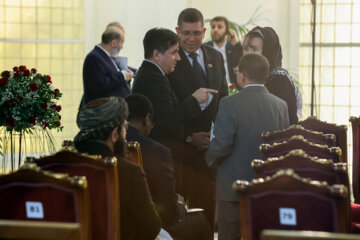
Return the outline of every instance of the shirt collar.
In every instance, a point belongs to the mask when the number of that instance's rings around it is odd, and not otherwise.
[[[147,59],[143,60],[149,62],[153,64],[157,67],[158,67],[158,68],[165,77],[165,73],[164,72],[159,65],[158,65],[152,61]]]
[[[196,56],[201,56],[201,48],[200,48],[196,51],[194,52],[198,55]],[[189,53],[183,49],[184,52],[189,59],[190,55],[189,57],[190,53]]]
[[[227,51],[226,50],[226,46],[227,42],[226,40],[225,43],[220,47],[217,46],[215,42],[213,42],[213,46],[214,48],[223,52]]]
[[[244,87],[244,88],[256,86],[258,87],[261,86],[259,87],[264,87],[264,84],[249,84]]]
[[[111,59],[111,56],[108,51],[103,48],[100,44],[95,45],[98,47],[99,47],[102,51],[106,53],[106,55],[110,57]]]

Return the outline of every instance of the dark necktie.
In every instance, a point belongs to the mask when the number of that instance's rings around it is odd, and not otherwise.
[[[196,53],[192,53],[188,55],[192,58],[193,62],[193,67],[196,77],[197,78],[199,82],[201,87],[205,88],[207,86],[207,82],[205,74],[201,66],[197,60],[197,55]]]

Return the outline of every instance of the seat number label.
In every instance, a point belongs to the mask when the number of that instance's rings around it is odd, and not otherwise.
[[[42,219],[44,218],[44,215],[43,206],[41,202],[37,202],[27,201],[26,204],[26,214],[27,218]]]
[[[279,210],[280,224],[283,225],[296,226],[297,224],[296,214],[296,210],[293,208],[279,208]]]

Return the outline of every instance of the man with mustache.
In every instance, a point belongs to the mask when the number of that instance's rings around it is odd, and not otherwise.
[[[181,143],[184,149],[182,162],[183,170],[183,189],[180,191],[183,195],[190,208],[202,208],[213,230],[214,224],[215,202],[215,188],[213,172],[206,164],[205,159],[205,153],[210,143],[210,131],[212,123],[215,119],[217,112],[220,99],[229,94],[225,76],[224,62],[221,53],[217,51],[213,48],[203,43],[206,29],[204,26],[204,19],[202,13],[198,10],[194,8],[186,8],[179,15],[176,30],[180,40],[180,47],[179,54],[181,59],[176,66],[174,71],[168,75],[172,87],[179,102],[184,102],[197,88],[206,87],[218,90],[218,93],[210,95],[209,100],[206,104],[202,105],[202,112],[186,123],[184,130],[184,137]]]

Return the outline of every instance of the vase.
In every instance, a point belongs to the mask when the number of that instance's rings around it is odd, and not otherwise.
[[[50,154],[55,152],[57,150],[55,148],[56,144],[50,131],[46,129],[36,127],[32,129],[26,129],[19,131],[10,131],[3,127],[2,132],[0,129],[1,145],[1,152],[3,156],[3,160],[0,168],[3,173],[11,172],[17,170],[23,163],[25,157],[39,157],[44,154]]]

